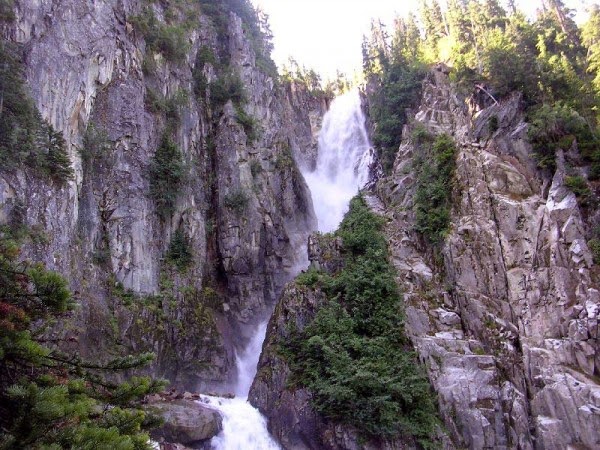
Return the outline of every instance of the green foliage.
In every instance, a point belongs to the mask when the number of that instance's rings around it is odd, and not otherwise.
[[[247,99],[242,81],[238,74],[231,71],[227,71],[218,78],[209,84],[209,88],[211,104],[213,110],[217,110],[221,108],[230,100],[236,105],[242,105],[246,103]]]
[[[237,189],[229,192],[224,196],[223,203],[225,207],[234,211],[239,215],[243,213],[248,206],[249,198],[245,191],[242,189]]]
[[[490,117],[488,125],[488,130],[490,135],[492,135],[497,131],[499,127],[498,118],[496,115]]]
[[[370,36],[363,41],[363,66],[367,79],[381,79],[381,90],[391,83],[384,78],[392,66],[401,62],[406,67],[443,62],[452,68],[451,78],[465,95],[475,94],[479,103],[492,104],[491,96],[500,101],[515,91],[521,91],[524,106],[534,109],[559,102],[575,111],[588,122],[594,131],[600,123],[600,31],[600,7],[593,5],[590,9],[590,20],[580,28],[573,19],[574,13],[561,1],[552,1],[547,8],[539,10],[534,20],[530,20],[511,3],[507,12],[498,0],[427,0],[422,2],[420,22],[413,16],[395,20],[391,32],[378,21],[373,22]],[[382,127],[399,130],[403,118],[392,116],[401,115],[404,107],[391,108],[381,116],[390,121]],[[394,133],[386,133],[376,145],[391,152],[395,151]],[[374,117],[378,127],[382,117]]]
[[[411,64],[403,58],[382,64],[382,71],[378,76],[379,80],[378,87],[370,96],[369,100],[371,117],[375,124],[375,128],[373,136],[373,143],[378,150],[380,159],[385,173],[390,174],[401,140],[403,127],[407,122],[407,109],[415,106],[420,96],[422,83],[425,73],[423,66],[419,64]]]
[[[60,185],[73,178],[73,172],[70,159],[67,153],[63,136],[48,123],[43,121],[36,107],[30,97],[23,81],[22,67],[20,59],[20,50],[12,44],[1,40],[0,45],[0,101],[1,108],[0,121],[0,170],[12,170],[19,166],[25,165],[33,169],[35,174],[40,174],[50,178]]]
[[[150,163],[150,196],[155,201],[157,213],[162,220],[167,220],[174,212],[177,199],[185,178],[185,166],[181,152],[179,148],[171,139],[167,134],[165,134]]]
[[[587,48],[587,72],[593,77],[592,82],[593,85],[597,94],[600,92],[600,5],[595,4],[590,6],[590,14],[588,22],[584,26],[582,30],[582,35],[583,43]]]
[[[152,7],[146,6],[140,15],[128,17],[130,21],[134,26],[136,30],[142,35],[146,43],[147,50],[151,53],[160,53],[168,61],[177,63],[184,61],[189,47],[189,43],[187,37],[187,28],[185,24],[166,24],[158,20],[155,16]]]
[[[14,0],[0,0],[0,22],[10,22],[14,21],[15,17],[14,12]]]
[[[163,389],[164,383],[145,378],[132,378],[124,383],[113,383],[107,380],[107,373],[134,369],[149,362],[154,356],[147,354],[122,357],[102,363],[92,363],[84,360],[77,354],[64,354],[41,339],[48,324],[73,307],[66,281],[57,273],[46,270],[42,264],[33,264],[19,259],[19,247],[12,241],[0,238],[0,449],[40,448],[90,448],[149,449],[148,436],[144,430],[150,425],[149,419],[140,408],[140,402],[145,395]]]
[[[596,179],[600,174],[598,167],[600,160],[600,141],[585,119],[569,106],[559,102],[552,106],[545,104],[529,113],[529,127],[528,136],[534,150],[539,167],[555,169],[555,154],[558,149],[568,151],[575,141],[583,157],[588,161],[593,162],[591,178]]]
[[[250,163],[250,169],[252,177],[255,178],[260,174],[263,170],[261,162],[255,159],[253,159]]]
[[[592,254],[594,264],[598,265],[599,263],[600,265],[600,239],[598,238],[592,238],[587,243],[590,250]]]
[[[277,78],[277,68],[271,57],[271,52],[273,48],[272,41],[273,36],[271,32],[268,20],[268,16],[261,10],[255,9],[250,0],[225,0],[217,2],[213,0],[199,0],[202,13],[210,17],[222,42],[227,42],[226,36],[228,31],[229,15],[233,11],[242,21],[245,34],[250,41],[250,43],[256,54],[256,65],[260,69],[267,75],[273,78]],[[228,50],[224,45],[221,49],[221,58],[225,64],[228,62]]]
[[[180,270],[185,270],[191,264],[192,260],[191,245],[188,238],[182,230],[178,228],[173,235],[167,254],[167,259],[172,263]]]
[[[148,111],[157,114],[164,114],[167,121],[167,126],[171,129],[176,128],[180,122],[180,109],[189,103],[189,93],[184,89],[178,89],[173,95],[166,97],[152,89],[148,88],[146,91],[145,104]]]
[[[194,87],[194,94],[199,101],[204,101],[207,93],[208,83],[204,70],[206,64],[209,64],[216,68],[217,66],[217,59],[213,51],[210,47],[203,45],[197,52],[195,64],[193,69]]]
[[[309,269],[299,274],[295,279],[295,283],[300,286],[315,287],[322,279],[323,273],[319,271],[312,267],[309,267]]]
[[[107,165],[111,158],[112,144],[109,139],[108,134],[104,129],[97,127],[94,123],[90,122],[86,130],[83,140],[83,146],[80,150],[80,154],[84,163],[98,165]]]
[[[74,173],[71,162],[65,147],[65,141],[62,133],[55,130],[50,124],[46,124],[45,129],[47,133],[47,138],[46,143],[48,151],[46,155],[46,160],[43,168],[53,180],[60,184],[65,182],[74,178]]]
[[[303,64],[302,66],[294,59],[290,57],[285,65],[284,65],[280,79],[284,83],[291,85],[304,86],[309,94],[314,97],[321,98],[329,98],[333,96],[331,90],[323,87],[320,75],[312,69],[308,69]]]
[[[416,229],[429,243],[434,244],[442,242],[446,235],[450,222],[451,198],[455,165],[456,148],[452,138],[445,134],[441,134],[428,142],[419,143],[419,156],[415,157],[414,166],[417,177],[417,186],[413,206],[416,218]]]
[[[434,398],[428,380],[409,346],[404,332],[401,300],[395,281],[395,273],[387,258],[387,246],[381,230],[384,221],[371,213],[361,196],[351,200],[350,210],[338,230],[344,245],[344,267],[338,274],[328,275],[310,269],[295,281],[301,286],[319,286],[327,295],[328,301],[318,312],[314,320],[301,332],[293,331],[288,341],[282,344],[282,354],[287,358],[296,382],[311,389],[315,408],[326,418],[353,426],[370,437],[386,438],[404,435],[412,436],[423,445],[428,445],[434,436],[438,422]]]
[[[214,66],[217,65],[217,59],[215,54],[212,48],[205,45],[202,45],[198,51],[197,55],[196,64],[203,66],[206,64],[210,64]]]
[[[257,119],[251,115],[247,113],[243,106],[238,105],[235,109],[236,116],[236,120],[241,124],[247,137],[247,143],[250,145],[256,141],[259,137],[259,123]]]
[[[569,188],[578,198],[582,198],[584,199],[588,197],[591,193],[590,189],[585,179],[581,176],[566,176],[564,182],[565,186]]]
[[[289,170],[295,167],[295,163],[289,143],[285,142],[282,142],[279,147],[279,151],[276,158],[275,163],[275,168],[279,171],[284,171]]]

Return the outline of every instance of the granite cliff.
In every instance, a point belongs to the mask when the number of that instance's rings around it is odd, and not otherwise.
[[[75,175],[65,183],[56,183],[25,164],[0,171],[0,222],[34,230],[38,239],[25,238],[22,256],[37,260],[66,276],[81,308],[56,331],[73,347],[89,357],[152,350],[158,355],[151,372],[189,390],[224,384],[235,376],[233,349],[245,343],[254,324],[268,314],[297,260],[296,247],[305,240],[314,223],[310,197],[293,156],[314,154],[316,127],[327,106],[327,99],[314,97],[302,86],[278,84],[260,49],[260,43],[236,13],[195,2],[94,1],[10,1],[14,15],[2,23],[3,45],[15,55],[26,89],[43,119],[63,136]]]
[[[279,347],[291,331],[306,328],[326,299],[323,291],[288,282],[297,268],[308,262],[325,273],[338,272],[344,241],[310,234],[316,227],[312,201],[300,169],[315,169],[318,128],[330,101],[299,84],[278,82],[262,43],[239,10],[214,8],[227,2],[112,0],[2,0],[0,6],[4,83],[19,78],[52,139],[61,136],[74,173],[58,180],[25,158],[0,153],[0,233],[19,236],[23,258],[39,261],[66,277],[80,307],[51,331],[53,339],[91,359],[150,351],[157,356],[148,373],[168,379],[174,387],[192,390],[225,389],[235,378],[235,350],[245,346],[257,323],[264,320],[276,304],[249,400],[268,417],[270,430],[286,449],[415,448],[414,439],[367,439],[354,428],[325,419],[314,409],[311,391],[289,382],[293,374]],[[372,210],[385,219],[385,232],[404,305],[404,327],[437,395],[442,427],[436,439],[446,448],[592,449],[600,446],[600,389],[598,385],[598,349],[599,273],[587,243],[598,217],[591,206],[597,195],[591,190],[584,199],[567,181],[588,171],[575,144],[557,152],[556,170],[541,170],[535,161],[518,92],[496,103],[480,93],[464,97],[449,80],[447,70],[439,65],[424,81],[420,103],[405,131],[390,175],[373,170],[373,179],[364,195]],[[432,245],[418,230],[415,203],[419,182],[416,168],[426,156],[421,141],[447,135],[455,145],[449,228],[442,241]],[[301,251],[308,239],[308,256]]]

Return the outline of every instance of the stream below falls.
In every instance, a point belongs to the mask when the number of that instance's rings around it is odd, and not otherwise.
[[[368,180],[369,167],[373,160],[373,152],[369,143],[358,90],[353,90],[334,99],[329,110],[324,117],[319,137],[318,154],[315,171],[302,173],[309,187],[318,223],[318,231],[325,232],[335,231],[348,209],[349,201]],[[281,448],[268,432],[266,418],[246,400],[255,375],[267,327],[267,321],[259,325],[247,347],[235,356],[238,373],[234,398],[226,398],[203,395],[200,400],[208,406],[217,409],[223,416],[223,431],[211,440],[211,447],[216,450],[273,450]],[[298,250],[306,254],[306,246]]]

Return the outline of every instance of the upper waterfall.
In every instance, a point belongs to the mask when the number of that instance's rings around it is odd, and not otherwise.
[[[317,162],[315,170],[307,173],[303,173],[311,192],[315,212],[318,219],[318,230],[324,232],[334,231],[338,226],[347,210],[349,201],[368,180],[370,166],[373,160],[373,151],[370,145],[365,125],[365,117],[362,111],[360,95],[356,88],[333,100],[330,108],[323,120],[323,124],[319,137],[319,142]]]

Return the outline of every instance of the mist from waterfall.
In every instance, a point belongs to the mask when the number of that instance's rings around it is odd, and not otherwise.
[[[241,352],[236,354],[237,381],[235,387],[235,398],[227,398],[208,396],[202,396],[202,401],[220,412],[223,418],[223,431],[211,440],[211,447],[216,450],[276,450],[280,448],[268,432],[266,419],[247,400],[248,394],[257,369],[257,366],[266,332],[268,322],[263,322],[257,328],[247,347]]]
[[[354,89],[334,99],[329,110],[325,116],[319,138],[318,156],[315,171],[303,173],[310,190],[314,207],[318,222],[318,230],[322,232],[330,232],[336,230],[348,208],[350,199],[355,196],[368,180],[370,166],[373,161],[373,151],[370,145],[365,125],[365,117],[361,108],[361,101],[359,91]]]

